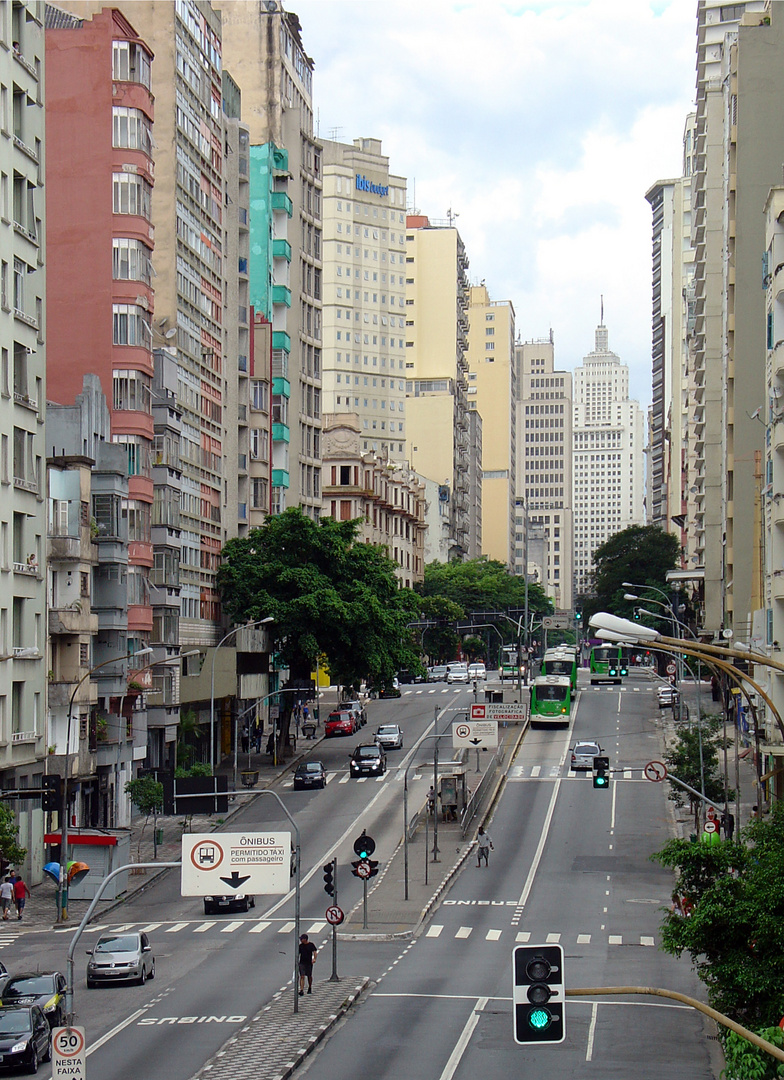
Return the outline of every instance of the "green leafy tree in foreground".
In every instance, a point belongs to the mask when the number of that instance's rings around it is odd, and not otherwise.
[[[423,584],[417,587],[424,597],[442,597],[459,606],[465,614],[494,611],[504,613],[509,609],[522,611],[525,605],[525,582],[523,577],[511,574],[502,562],[484,557],[463,562],[440,563],[432,562],[426,565]],[[552,603],[538,584],[528,582],[528,612],[535,617],[553,613]],[[505,641],[510,642],[515,639],[514,628],[504,618],[497,623]]]
[[[688,899],[693,912],[686,918],[672,910],[665,915],[662,926],[662,949],[677,957],[687,952],[700,980],[705,984],[711,1006],[755,1031],[777,1025],[784,1015],[784,814],[784,804],[776,803],[769,818],[752,821],[742,832],[743,845],[725,841],[714,845],[672,839],[652,858],[677,873],[676,893]]]
[[[586,626],[591,616],[598,611],[607,611],[623,617],[632,618],[634,606],[644,606],[645,593],[635,590],[643,601],[624,601],[624,594],[630,591],[622,582],[628,581],[640,586],[652,586],[668,594],[667,571],[677,568],[681,550],[677,537],[654,525],[633,525],[611,536],[593,554],[592,594],[582,600],[583,619]],[[650,596],[658,601],[662,599],[658,593],[651,591]]]
[[[137,861],[141,861],[140,850],[144,832],[152,815],[155,828],[158,813],[159,814],[163,811],[164,801],[164,791],[163,784],[151,776],[146,776],[127,781],[125,785],[125,790],[138,810],[145,815],[145,821],[139,833],[139,840],[137,846]]]
[[[4,871],[7,866],[19,866],[23,861],[27,853],[27,849],[20,846],[18,840],[18,826],[15,812],[8,803],[0,802],[0,862]]]
[[[670,773],[697,791],[702,791],[702,783],[704,779],[704,794],[712,802],[723,803],[725,796],[725,784],[719,756],[724,747],[721,718],[715,715],[702,715],[701,727],[696,723],[688,725],[682,724],[678,727],[675,741],[665,757],[665,762]],[[680,807],[688,801],[694,820],[695,830],[699,828],[701,801],[676,784],[671,782],[668,798]],[[727,796],[730,801],[734,798],[734,792],[728,789]],[[702,744],[702,762],[700,756],[700,740]]]
[[[432,663],[444,663],[455,658],[460,638],[454,627],[466,614],[460,605],[445,597],[435,595],[418,597],[418,601],[420,617],[438,624],[425,629],[421,639],[425,653],[430,657]]]

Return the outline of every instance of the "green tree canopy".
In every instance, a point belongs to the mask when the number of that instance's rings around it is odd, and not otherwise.
[[[699,792],[704,781],[704,795],[713,802],[724,803],[725,787],[719,756],[724,747],[724,739],[721,731],[723,720],[715,715],[702,715],[701,724],[681,724],[677,729],[676,739],[664,759],[671,774]],[[676,784],[671,783],[669,797],[679,807],[688,801],[695,816],[695,828],[698,828],[698,817],[701,806],[700,801]],[[734,790],[727,788],[727,800],[734,799]]]
[[[366,678],[382,686],[390,681],[398,669],[417,667],[419,638],[414,642],[407,624],[419,617],[419,600],[411,590],[399,589],[394,563],[381,548],[358,540],[359,521],[337,521],[325,517],[316,522],[293,507],[242,537],[231,540],[225,548],[217,579],[226,611],[235,623],[273,617],[271,629],[279,652],[295,679],[309,679],[318,655],[326,655],[333,680],[344,685],[357,685]]]
[[[442,596],[435,595],[431,596],[420,596],[418,601],[420,617],[438,625],[427,627],[422,633],[421,638],[424,651],[431,659],[433,663],[444,663],[454,658],[457,654],[457,648],[460,640],[454,626],[463,618],[465,613],[460,605]]]
[[[626,581],[642,586],[652,586],[670,595],[665,573],[677,567],[681,551],[679,543],[675,536],[654,525],[643,526],[633,525],[611,536],[594,552],[592,580],[593,594],[583,599],[582,607],[585,623],[596,611],[607,611],[623,617],[632,618],[634,608],[640,602],[624,600],[624,594],[633,591],[645,601],[645,593],[640,590],[630,590],[622,584]],[[651,591],[650,596],[659,602],[663,599],[656,593]]]
[[[20,846],[18,840],[18,826],[15,812],[7,802],[1,802],[0,807],[0,861],[3,869],[8,866],[19,866],[23,861],[28,850]]]

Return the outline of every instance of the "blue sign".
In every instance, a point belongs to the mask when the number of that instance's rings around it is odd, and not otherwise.
[[[355,186],[357,190],[369,192],[383,196],[387,196],[389,191],[389,186],[380,185],[368,180],[365,176],[356,173]]]

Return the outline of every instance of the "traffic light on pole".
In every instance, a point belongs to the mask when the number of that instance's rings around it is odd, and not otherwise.
[[[335,895],[335,883],[336,859],[323,866],[324,876],[324,890],[328,895],[333,896]]]
[[[375,841],[363,831],[362,835],[356,839],[353,846],[353,850],[360,860],[367,860],[373,853],[375,849]]]
[[[372,877],[378,874],[378,860],[367,859],[366,861],[370,869],[368,877]]]
[[[363,877],[364,875],[359,873],[359,867],[365,865],[364,860],[357,860],[351,862],[352,870],[352,875],[356,877]]]
[[[61,778],[57,775],[44,775],[41,780],[42,788],[42,799],[41,806],[43,811],[55,812],[60,810],[61,800]]]
[[[513,995],[514,1037],[517,1044],[560,1043],[565,1039],[565,998],[563,948],[559,945],[539,945],[535,946],[516,946],[513,952]]]
[[[593,788],[609,788],[609,758],[606,756],[594,756],[593,761]]]

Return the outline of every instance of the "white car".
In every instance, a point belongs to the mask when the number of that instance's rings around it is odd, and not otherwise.
[[[398,724],[391,723],[380,725],[375,734],[375,741],[385,749],[403,749],[403,733]]]
[[[469,679],[468,671],[468,667],[466,663],[454,662],[447,665],[447,683],[461,682],[468,683]]]
[[[474,662],[469,665],[468,670],[468,676],[470,681],[479,680],[486,680],[486,665],[482,662]]]
[[[658,703],[659,708],[670,707],[678,704],[680,695],[678,689],[669,684],[665,684],[658,687],[657,691]]]
[[[584,770],[592,770],[594,757],[603,753],[603,749],[596,741],[581,741],[575,743],[574,747],[571,753],[571,768],[573,771]]]

